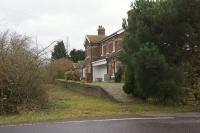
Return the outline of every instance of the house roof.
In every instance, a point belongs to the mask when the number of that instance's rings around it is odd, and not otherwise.
[[[87,38],[89,42],[96,43],[104,39],[106,36],[92,35],[86,35],[86,39]]]
[[[108,36],[96,35],[86,35],[86,39],[89,43],[101,43],[106,41],[115,36],[125,32],[125,30],[123,29],[121,29]],[[84,46],[86,43],[86,42],[85,40]]]
[[[117,31],[110,35],[106,37],[99,41],[102,42],[107,41],[109,39],[115,36],[125,32],[125,30],[123,29],[121,29]]]
[[[102,56],[98,59],[92,62],[93,64],[96,63],[103,61],[104,59],[109,60],[113,58],[118,58],[121,51],[120,49],[119,51],[112,53]]]

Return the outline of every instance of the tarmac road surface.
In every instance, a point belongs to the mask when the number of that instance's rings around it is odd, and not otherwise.
[[[30,124],[12,125],[0,126],[0,133],[200,133],[200,113],[187,113],[185,114],[177,114],[174,116],[164,116],[156,117],[158,116],[152,117],[121,117],[115,118],[88,120],[72,121],[50,122],[38,123]]]

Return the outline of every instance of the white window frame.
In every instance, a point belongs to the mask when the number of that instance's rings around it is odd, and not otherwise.
[[[104,54],[104,45],[102,45],[102,50],[101,48],[102,51],[101,56],[105,55]]]
[[[112,52],[113,54],[116,50],[115,45],[115,41],[113,41],[113,48]]]
[[[122,44],[123,45],[122,38],[119,38],[118,40],[118,44],[119,46],[121,41]],[[121,51],[122,48],[118,50],[118,52]],[[122,46],[122,47],[123,47],[124,46]]]

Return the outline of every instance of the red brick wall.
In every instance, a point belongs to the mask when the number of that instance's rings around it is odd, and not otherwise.
[[[115,37],[110,39],[106,41],[102,44],[101,45],[100,51],[100,55],[106,56],[104,55],[113,53],[114,49],[115,51],[116,52],[122,49],[123,48],[122,44],[123,46],[122,42],[124,41],[122,41],[124,36],[124,34],[119,34],[121,35],[115,36]],[[103,50],[103,55],[102,52],[102,48]],[[113,46],[114,43],[114,48]]]
[[[112,60],[108,62],[108,74],[109,76],[113,76],[115,72],[115,60]]]
[[[99,44],[98,44],[91,46],[89,45],[85,47],[86,53],[86,59],[89,58],[93,60],[94,59],[99,59],[101,54],[101,49]]]
[[[86,43],[85,47],[86,53],[85,66],[87,74],[87,80],[91,80],[92,74],[91,62],[98,60],[102,57],[100,56],[106,56],[104,55],[113,53],[113,49],[116,52],[122,49],[122,41],[124,36],[124,32],[123,34],[117,35],[116,36],[111,38],[100,44],[89,44],[89,42]],[[113,60],[109,61],[108,64],[108,73],[111,77],[114,74],[115,64],[114,58]],[[113,44],[115,44],[115,47],[113,47]],[[116,73],[116,70],[115,71]]]
[[[118,51],[122,49],[122,40],[117,40],[115,44],[115,50]]]
[[[107,52],[106,48],[107,48],[105,44],[103,47],[103,56],[106,55],[106,50]]]
[[[100,58],[100,50],[101,50],[99,45],[97,46],[92,46],[92,58]]]
[[[113,49],[113,42],[111,42],[108,44],[109,50],[108,49],[109,53],[112,53]]]

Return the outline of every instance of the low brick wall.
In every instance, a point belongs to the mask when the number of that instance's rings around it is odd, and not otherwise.
[[[80,93],[86,95],[100,97],[104,98],[108,98],[114,101],[117,101],[103,89],[99,86],[96,86],[83,83],[79,82],[70,81],[66,81],[61,79],[57,79],[56,82],[56,84],[60,85],[66,88],[67,89],[69,89]]]

